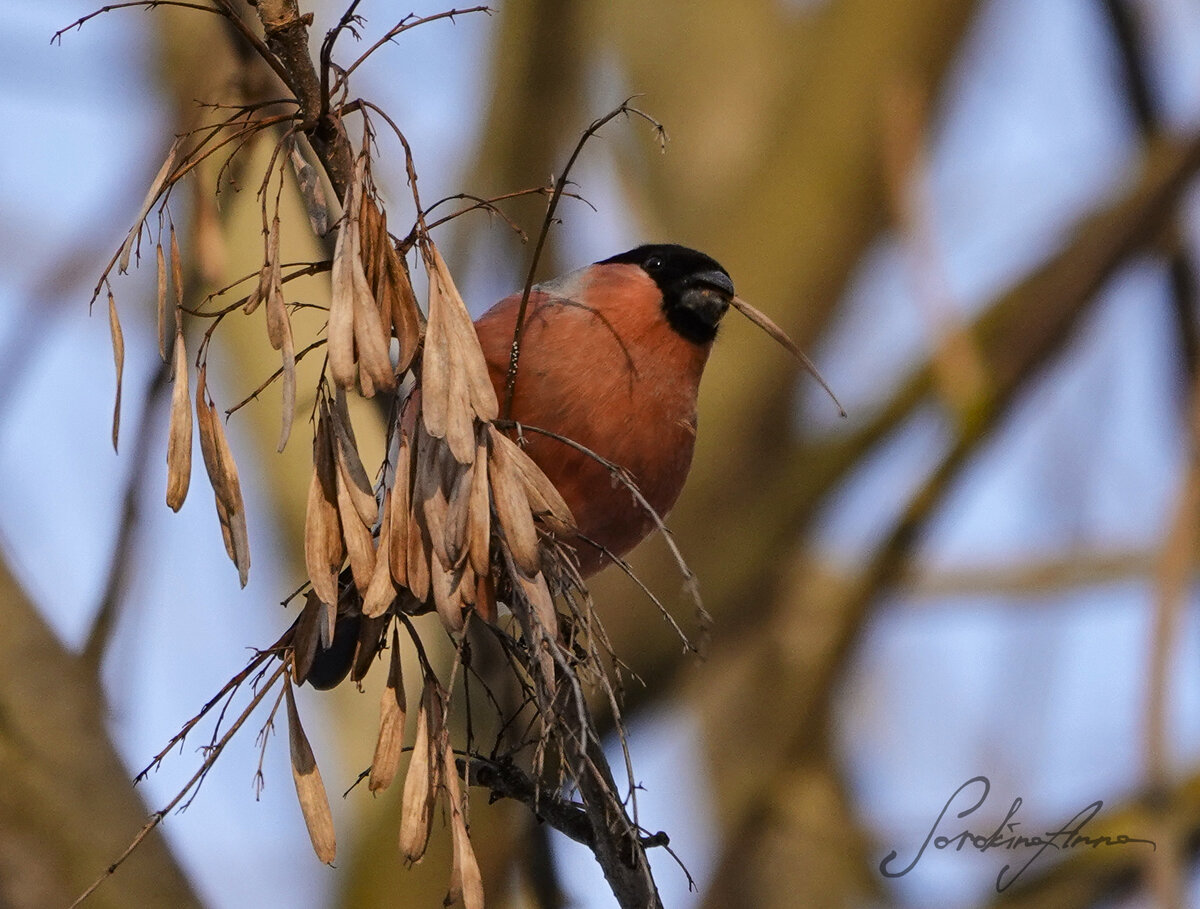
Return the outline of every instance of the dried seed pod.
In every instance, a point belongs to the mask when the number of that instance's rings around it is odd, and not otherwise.
[[[295,353],[293,335],[282,289],[279,243],[280,220],[277,215],[272,221],[268,243],[268,266],[264,270],[268,275],[265,292],[268,338],[273,348],[282,352],[282,413],[281,430],[278,451],[283,451],[288,440],[294,419],[296,394]]]
[[[182,258],[174,225],[172,222],[169,229],[170,245],[171,280],[174,292],[176,316],[175,330],[179,330],[182,327],[179,320],[179,311],[183,307],[184,287],[183,279]]]
[[[494,581],[490,572],[477,575],[474,603],[475,612],[485,621],[494,624],[498,618],[498,612],[496,604]]]
[[[540,553],[537,534],[533,521],[525,482],[516,460],[516,444],[490,425],[488,429],[491,444],[488,469],[493,501],[498,522],[503,530],[508,547],[519,570],[531,579],[540,572]]]
[[[348,416],[348,412],[339,407],[329,409],[330,424],[334,432],[335,450],[339,472],[346,484],[348,493],[360,520],[369,527],[373,526],[378,516],[379,508],[372,485],[359,454]]]
[[[390,318],[395,336],[399,343],[398,370],[402,373],[410,368],[419,345],[422,329],[422,318],[407,266],[392,246],[386,232],[386,219],[381,229],[386,248],[385,262],[388,275],[389,288],[385,298],[390,303],[391,313]]]
[[[542,518],[547,527],[555,533],[565,537],[575,531],[575,521],[569,507],[557,489],[541,469],[526,453],[520,446],[501,434],[511,444],[504,446],[506,453],[510,457],[523,478],[531,510]]]
[[[429,481],[423,488],[419,476],[414,492],[418,497],[420,508],[420,523],[424,529],[432,551],[440,566],[445,569],[450,567],[451,561],[446,545],[445,525],[447,512],[447,498],[437,473],[436,456],[428,459],[426,463],[431,474]],[[440,444],[433,440],[433,444],[424,446],[425,451]]]
[[[389,612],[382,615],[363,618],[359,624],[359,633],[356,643],[354,658],[351,669],[351,680],[356,683],[360,682],[366,675],[384,645],[384,634],[392,618]]]
[[[379,729],[377,741],[368,781],[368,788],[373,792],[385,789],[391,784],[397,771],[402,750],[406,710],[406,699],[401,666],[401,659],[398,632],[393,628],[390,666],[387,680],[381,696]]]
[[[301,684],[306,680],[316,655],[318,645],[321,635],[322,603],[316,592],[311,590],[306,594],[305,603],[295,627],[291,642],[292,652],[292,674],[297,684]]]
[[[157,282],[156,303],[157,323],[160,357],[166,362],[167,350],[166,307],[167,283],[165,259],[161,242],[156,244],[156,274]]]
[[[467,532],[470,563],[476,575],[482,576],[489,573],[490,561],[490,522],[491,518],[490,497],[487,470],[487,449],[486,436],[481,432],[477,448],[468,507],[469,512]]]
[[[357,512],[342,472],[338,471],[336,478],[338,511],[355,586],[361,595],[367,588],[375,568],[375,550],[370,528],[363,523]]]
[[[448,737],[443,744],[443,775],[449,795],[452,833],[453,857],[451,880],[444,904],[448,906],[461,900],[465,909],[484,909],[484,894],[481,874],[466,825],[464,806],[458,771]]]
[[[476,595],[476,575],[469,562],[465,561],[455,573],[455,585],[451,594],[461,602],[464,608],[475,605]]]
[[[359,156],[343,207],[343,223],[335,246],[332,281],[333,299],[329,324],[329,349],[330,367],[336,383],[345,389],[354,385],[357,354],[357,376],[363,395],[371,397],[378,388],[393,389],[396,383],[390,360],[387,336],[365,274],[361,238],[361,201],[365,176],[365,156]]]
[[[288,140],[288,158],[296,178],[296,182],[312,229],[316,236],[323,237],[328,231],[329,214],[324,189],[316,169],[306,160],[294,141]]]
[[[351,273],[354,284],[354,337],[359,359],[360,379],[364,394],[369,397],[377,389],[393,390],[396,383],[390,357],[388,340],[378,309],[362,268],[361,252],[355,241],[356,262]]]
[[[468,553],[470,544],[469,533],[471,494],[475,469],[486,472],[486,460],[477,460],[473,464],[455,468],[446,499],[446,507],[444,519],[443,547],[448,559],[446,566],[456,568],[461,565]]]
[[[123,381],[124,343],[123,335],[116,307],[114,294],[109,290],[108,295],[109,322],[116,377],[116,386],[112,430],[112,443],[115,452],[118,446],[121,402]]]
[[[332,430],[323,411],[319,417],[314,440],[314,467],[307,500],[305,528],[305,562],[314,590],[322,601],[332,604],[337,602],[337,576],[346,555],[337,503],[337,467],[334,460]]]
[[[236,465],[224,431],[223,425],[214,407],[208,402],[206,392],[206,366],[202,366],[199,371],[196,396],[197,422],[203,456],[214,494],[227,552],[238,569],[240,584],[244,587],[247,582],[250,563],[250,556],[244,504]]]
[[[429,242],[423,249],[429,280],[429,322],[426,333],[421,376],[423,391],[423,418],[426,429],[433,436],[446,439],[455,458],[462,464],[470,463],[475,453],[474,420],[491,421],[498,417],[498,404],[473,324],[449,272],[436,247]]]
[[[355,249],[350,237],[351,229],[348,217],[350,195],[353,189],[348,189],[346,204],[347,218],[339,229],[334,251],[331,274],[331,298],[327,330],[329,367],[334,381],[339,387],[348,388],[354,386],[356,375],[354,348],[355,285],[353,274],[355,263]]]
[[[779,326],[765,314],[736,295],[730,302],[732,306],[744,315],[753,323],[764,331],[774,340],[791,353],[816,380],[826,392],[838,408],[841,416],[846,418],[846,413],[839,401],[814,364]]]
[[[535,650],[547,686],[554,686],[554,661],[549,649],[557,637],[557,616],[552,598],[543,575],[539,571],[531,580],[518,571],[513,573],[522,597],[529,607],[528,617],[518,614],[518,619],[522,621],[523,629],[529,641],[529,646]]]
[[[430,586],[437,612],[446,630],[451,633],[460,633],[464,626],[464,620],[461,602],[453,593],[455,585],[451,571],[443,568],[435,558],[430,564]]]
[[[167,156],[152,182],[133,225],[124,242],[118,261],[118,273],[127,273],[133,247],[140,235],[143,224],[151,208],[166,186],[173,169],[177,154],[183,140],[180,136],[174,142],[168,152]]]
[[[408,586],[408,556],[410,525],[411,448],[407,436],[401,428],[394,479],[390,501],[390,523],[388,543],[390,549],[388,561],[394,582],[400,586]]]
[[[478,419],[485,422],[496,420],[499,415],[499,405],[473,323],[452,278],[450,272],[435,245],[429,242],[427,251],[448,306],[447,313],[454,338],[453,351],[464,372],[471,405]]]
[[[416,863],[423,857],[431,830],[433,810],[439,779],[439,762],[435,749],[441,733],[441,706],[434,681],[426,677],[416,723],[416,736],[406,777],[402,798],[399,843],[400,852],[409,863]]]
[[[334,860],[336,853],[335,833],[328,799],[312,749],[302,727],[296,706],[291,681],[285,676],[285,693],[287,708],[291,765],[299,803],[315,853],[320,861],[330,865]]]
[[[385,495],[378,541],[375,551],[375,567],[370,581],[363,594],[362,611],[365,616],[372,617],[382,615],[396,598],[396,592],[390,564],[392,551],[390,538],[392,531],[392,513],[391,500],[393,493],[389,490]]]
[[[167,457],[168,474],[166,498],[167,505],[177,512],[184,502],[190,485],[192,446],[192,422],[191,399],[188,383],[188,369],[183,332],[177,331],[174,346],[174,379],[168,436]]]
[[[319,603],[318,622],[319,642],[322,650],[329,650],[333,645],[335,636],[337,612],[337,606],[323,601]]]
[[[406,526],[406,564],[407,586],[418,600],[424,602],[429,595],[429,551],[424,530],[420,502],[414,499],[410,503],[410,508]],[[421,458],[421,449],[429,443],[427,436],[424,441],[414,440],[417,444],[413,456],[415,460]]]

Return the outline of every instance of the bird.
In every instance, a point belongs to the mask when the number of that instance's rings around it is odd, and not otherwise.
[[[676,503],[690,469],[697,432],[697,399],[701,377],[720,324],[735,294],[727,271],[708,255],[678,244],[643,245],[535,286],[527,306],[510,416],[516,423],[547,430],[572,441],[625,470],[656,514],[664,517]],[[548,435],[525,433],[525,451],[561,493],[574,516],[578,534],[572,541],[585,579],[639,544],[656,526],[655,520],[596,458]],[[503,400],[521,293],[500,300],[476,321],[476,330],[497,395]]]
[[[558,490],[574,517],[575,534],[564,542],[573,548],[584,580],[628,553],[654,530],[657,520],[596,456],[624,470],[658,518],[665,517],[678,500],[691,466],[697,431],[697,402],[701,378],[721,322],[736,297],[730,274],[712,257],[680,244],[644,244],[533,286],[526,305],[516,375],[507,416],[516,426],[526,452]],[[523,294],[518,292],[501,299],[475,321],[476,332],[498,400],[505,401],[513,342]],[[339,607],[338,624],[328,650],[318,650],[306,679],[317,688],[333,687],[349,672],[359,631],[354,611]]]

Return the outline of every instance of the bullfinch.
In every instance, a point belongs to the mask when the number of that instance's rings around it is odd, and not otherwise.
[[[662,517],[674,506],[690,468],[697,427],[697,395],[701,376],[720,323],[735,293],[731,279],[718,263],[703,253],[678,245],[647,245],[625,252],[536,286],[528,303],[511,411],[513,421],[562,435],[628,471],[651,507]],[[655,521],[596,459],[549,436],[525,434],[526,451],[560,492],[574,515],[580,539],[574,542],[581,574],[586,578],[608,563],[608,554],[623,556],[650,533]],[[476,330],[498,395],[502,401],[521,294],[500,300],[476,322]]]
[[[643,245],[534,286],[527,305],[509,416],[513,422],[553,434],[523,433],[524,449],[559,491],[575,518],[578,537],[565,541],[575,548],[581,576],[588,577],[641,542],[655,526],[655,520],[596,458],[552,436],[561,436],[625,470],[658,516],[666,516],[679,496],[691,465],[697,427],[697,397],[700,380],[720,323],[736,295],[727,271],[709,256],[678,244]],[[474,323],[498,399],[504,400],[521,293],[501,299]],[[338,684],[349,669],[357,636],[356,617],[342,613],[330,649],[318,652],[306,679],[320,689]]]

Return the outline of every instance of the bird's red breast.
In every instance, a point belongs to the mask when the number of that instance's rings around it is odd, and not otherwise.
[[[697,392],[713,339],[687,337],[669,319],[662,286],[639,264],[611,261],[592,265],[537,287],[528,302],[511,414],[512,420],[566,437],[627,470],[650,505],[662,516],[676,503],[689,469],[695,441]],[[558,489],[573,512],[582,539],[575,544],[585,578],[609,561],[589,540],[615,555],[622,556],[651,532],[655,523],[629,491],[594,459],[554,439],[527,432],[526,451]],[[520,294],[499,301],[475,323],[497,396],[503,400]]]

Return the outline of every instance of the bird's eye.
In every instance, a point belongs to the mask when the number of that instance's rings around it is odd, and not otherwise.
[[[647,260],[643,268],[648,272],[654,272],[660,270],[663,266],[663,260],[659,257],[655,256]]]

